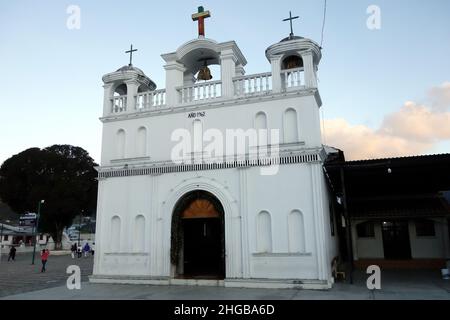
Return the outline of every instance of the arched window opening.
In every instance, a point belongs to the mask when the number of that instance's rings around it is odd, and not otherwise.
[[[303,60],[300,56],[296,55],[290,55],[283,60],[282,67],[283,70],[301,68],[303,68]]]
[[[115,113],[126,111],[127,107],[127,86],[126,84],[123,84],[119,85],[114,89],[112,103],[112,111]]]
[[[290,55],[283,59],[282,64],[282,81],[285,89],[305,85],[304,72],[304,65],[303,60],[300,56],[296,55]]]
[[[123,84],[117,86],[114,91],[114,96],[122,96],[127,95],[127,86],[124,82]]]

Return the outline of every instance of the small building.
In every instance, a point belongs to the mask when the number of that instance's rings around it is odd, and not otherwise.
[[[433,155],[354,161],[345,161],[342,151],[339,156],[327,162],[324,166],[336,200],[333,205],[342,235],[340,247],[344,256],[351,257],[354,267],[364,267],[374,264],[384,268],[445,268],[446,260],[450,259],[450,207],[449,203],[450,177],[450,154]]]
[[[0,245],[4,248],[8,248],[12,246],[21,247],[29,247],[33,246],[33,236],[34,232],[33,227],[12,226],[5,224],[0,224]],[[47,234],[42,233],[36,235],[36,240],[38,245],[46,245],[51,237]]]

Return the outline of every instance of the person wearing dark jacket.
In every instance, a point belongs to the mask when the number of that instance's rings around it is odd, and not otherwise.
[[[16,249],[13,245],[10,249],[8,260],[8,261],[13,260],[11,261],[15,261]]]

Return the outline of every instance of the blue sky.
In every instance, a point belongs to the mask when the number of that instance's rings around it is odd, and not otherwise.
[[[189,16],[201,5],[212,11],[212,17],[206,21],[206,37],[221,41],[236,40],[248,61],[247,74],[271,71],[264,54],[266,48],[289,34],[289,24],[281,21],[289,15],[289,10],[302,18],[294,22],[294,33],[320,42],[324,0],[272,1],[191,1],[187,0],[145,1],[130,0],[126,1],[82,0],[62,1],[0,0],[0,44],[1,90],[0,163],[10,156],[30,147],[44,147],[57,143],[66,143],[80,146],[88,150],[96,161],[100,161],[101,124],[98,119],[102,111],[103,90],[101,76],[128,63],[128,57],[124,52],[132,42],[139,51],[135,54],[133,63],[140,68],[163,89],[165,72],[160,54],[174,51],[183,43],[196,37],[198,28]],[[450,80],[450,0],[419,1],[393,0],[328,0],[327,16],[323,49],[323,59],[319,68],[320,92],[324,103],[323,112],[326,119],[342,118],[354,125],[363,125],[377,131],[386,114],[397,112],[407,101],[424,102],[429,90]],[[381,7],[381,30],[372,31],[366,27],[367,7],[372,4]],[[66,26],[67,15],[66,10],[69,5],[78,5],[81,10],[81,30],[69,30]],[[442,139],[426,152],[450,152],[450,145],[448,139]]]

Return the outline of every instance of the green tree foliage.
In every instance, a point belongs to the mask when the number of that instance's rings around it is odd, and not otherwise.
[[[2,201],[10,206],[16,213],[21,214],[28,212],[36,212],[39,201],[44,198],[45,202],[41,209],[41,216],[39,221],[40,231],[50,233],[60,247],[63,229],[71,224],[73,218],[80,214],[91,215],[95,213],[97,197],[97,174],[94,168],[96,164],[86,151],[82,148],[69,145],[54,145],[44,149],[34,148],[28,149],[6,160],[0,168],[0,197]]]

